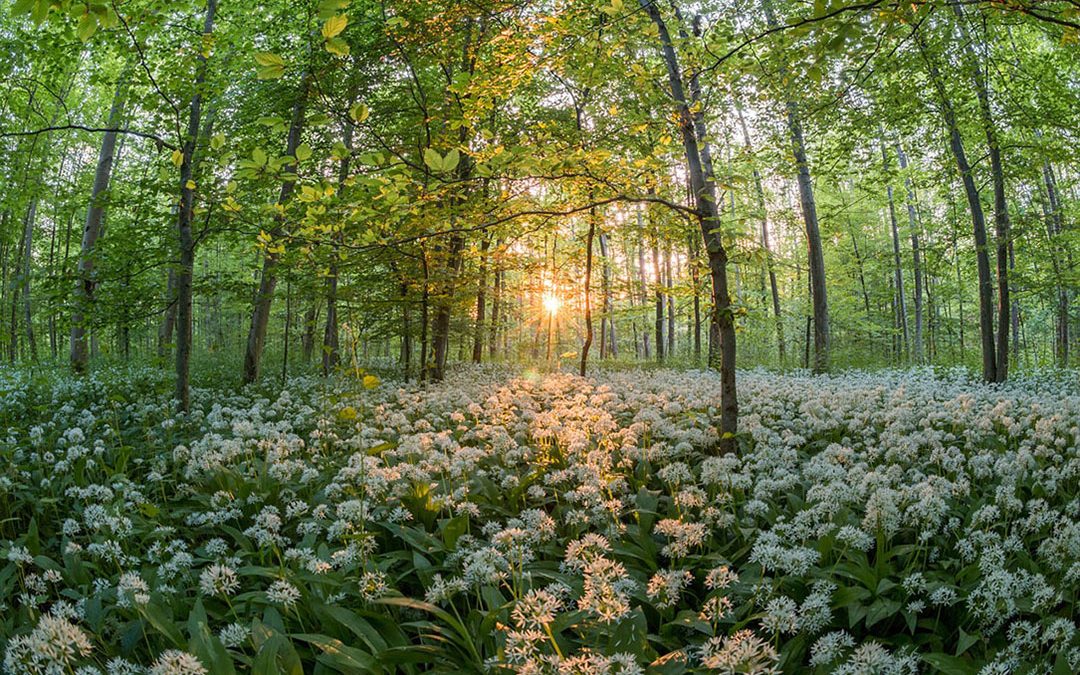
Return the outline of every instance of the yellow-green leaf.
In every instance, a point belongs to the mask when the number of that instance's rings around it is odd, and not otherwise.
[[[460,159],[460,155],[458,149],[451,149],[443,159],[442,166],[442,171],[453,171],[458,166]]]
[[[356,123],[360,124],[367,120],[370,114],[368,107],[362,103],[356,103],[349,109],[350,116]]]
[[[312,156],[312,150],[307,143],[302,143],[296,148],[295,157],[298,162],[306,161],[308,159]]]
[[[343,40],[339,38],[333,38],[326,41],[325,47],[328,52],[337,56],[348,56],[350,52],[349,45]]]
[[[279,56],[271,52],[259,52],[254,57],[257,63],[261,66],[284,66],[285,64],[284,60]]]
[[[93,36],[97,29],[98,25],[96,16],[91,13],[86,13],[81,18],[78,24],[77,33],[80,40],[85,42]]]
[[[441,171],[443,167],[443,160],[441,155],[431,147],[425,149],[424,154],[424,162],[432,171]]]
[[[183,153],[179,150],[175,150],[172,152],[171,159],[172,163],[178,168],[182,166],[184,158]]]
[[[348,23],[348,18],[344,15],[337,15],[328,19],[324,24],[322,28],[322,34],[328,41],[338,35],[344,30]]]

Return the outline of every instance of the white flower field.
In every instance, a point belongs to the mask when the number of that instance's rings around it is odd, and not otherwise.
[[[101,371],[83,380],[10,372],[0,384],[0,626],[4,672],[92,674],[450,672],[587,673],[1074,673],[1080,670],[1077,622],[1080,582],[1080,390],[1058,379],[1019,378],[1008,385],[983,385],[958,373],[914,371],[813,376],[740,372],[740,454],[718,454],[719,377],[709,372],[664,370],[611,370],[589,378],[473,367],[433,386],[295,378],[282,390],[195,390],[190,416],[171,417],[166,377],[154,369]]]

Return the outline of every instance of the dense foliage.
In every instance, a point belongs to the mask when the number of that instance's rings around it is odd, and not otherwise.
[[[845,673],[1068,673],[1080,669],[1080,642],[1075,621],[1080,583],[1080,391],[1054,378],[1029,379],[1006,386],[978,384],[959,371],[818,376],[741,373],[744,430],[741,455],[713,456],[719,377],[709,372],[612,371],[586,378],[472,368],[436,386],[294,378],[284,390],[195,390],[189,415],[167,414],[170,387],[157,370],[105,370],[83,379],[6,374],[1,415],[8,430],[0,450],[0,632],[9,636],[3,664],[9,672],[150,673],[480,671],[492,667],[526,673],[834,672]]]

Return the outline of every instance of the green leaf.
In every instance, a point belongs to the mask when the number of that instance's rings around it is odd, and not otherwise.
[[[319,649],[322,653],[317,657],[319,662],[347,674],[362,672],[371,672],[380,670],[376,661],[371,655],[357,648],[347,646],[340,640],[322,634],[292,634],[293,638],[306,642]]]
[[[210,672],[226,675],[235,673],[235,669],[231,658],[221,641],[211,632],[208,619],[201,598],[197,598],[188,619],[188,631],[190,636],[189,651],[198,657],[203,664],[209,667]]]
[[[264,67],[258,69],[256,76],[260,80],[278,79],[282,77],[284,73],[284,69],[283,66],[273,65]]]
[[[321,31],[324,38],[328,40],[334,38],[342,32],[348,24],[348,20],[347,16],[341,15],[336,15],[327,20],[322,27]]]
[[[307,143],[301,143],[296,149],[294,155],[298,162],[304,162],[312,156],[312,150]]]
[[[441,155],[435,150],[429,147],[424,150],[424,163],[433,171],[441,171],[443,166],[443,160]]]
[[[164,609],[165,604],[159,596],[142,607],[141,612],[150,624],[170,641],[176,648],[183,648],[185,644],[183,636],[177,625],[173,622],[172,618],[166,615]]]
[[[978,665],[970,660],[942,653],[926,653],[921,655],[921,659],[942,673],[956,674],[961,675],[971,673],[977,673],[979,669]]]
[[[90,39],[96,32],[98,25],[96,16],[91,13],[86,13],[80,18],[77,29],[77,34],[80,40],[84,42]]]
[[[354,122],[361,124],[367,120],[370,114],[369,107],[362,103],[356,103],[350,108],[349,113]]]
[[[253,149],[251,154],[252,160],[257,166],[265,166],[267,162],[267,156],[264,151],[259,148]]]
[[[326,41],[325,47],[328,52],[335,55],[344,57],[349,55],[350,51],[349,45],[343,40],[339,38],[333,38]]]
[[[973,635],[967,634],[961,627],[959,630],[960,636],[955,654],[956,656],[960,656],[970,647],[981,639],[981,635],[977,633]]]
[[[451,149],[443,159],[443,171],[449,172],[454,170],[458,166],[460,159],[460,155],[457,149]]]
[[[271,52],[260,52],[255,55],[256,62],[261,66],[284,66],[285,64],[284,60],[279,56]]]

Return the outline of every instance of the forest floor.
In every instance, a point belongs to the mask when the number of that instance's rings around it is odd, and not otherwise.
[[[279,391],[195,389],[191,415],[170,415],[166,374],[150,369],[101,370],[86,379],[34,378],[19,370],[0,375],[0,638],[6,672],[138,673],[508,671],[578,673],[704,672],[979,673],[1080,671],[1076,618],[1080,575],[1080,390],[1048,375],[990,387],[956,372],[896,371],[819,376],[740,372],[740,454],[716,456],[719,379],[709,372],[665,370],[600,372],[588,378],[485,367],[458,370],[443,384],[427,386],[294,377]]]

